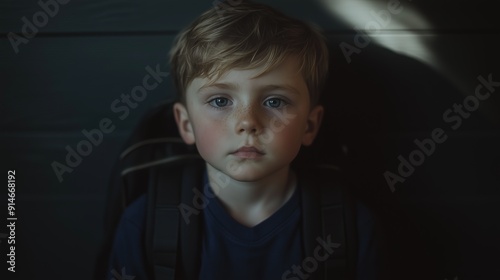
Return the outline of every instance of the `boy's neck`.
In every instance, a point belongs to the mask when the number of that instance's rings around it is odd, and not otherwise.
[[[295,176],[288,166],[258,181],[252,182],[243,182],[234,180],[229,177],[227,182],[224,187],[219,189],[213,188],[215,194],[225,207],[229,214],[240,223],[248,227],[253,227],[268,218],[289,200],[293,193],[296,187]],[[215,174],[221,172],[207,164],[210,185],[214,186],[213,178],[216,178]]]

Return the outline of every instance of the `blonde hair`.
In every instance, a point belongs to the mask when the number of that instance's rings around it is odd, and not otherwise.
[[[328,49],[324,37],[317,26],[287,16],[266,5],[242,1],[238,1],[243,2],[232,6],[227,5],[223,8],[215,7],[205,12],[178,34],[169,53],[170,59],[171,73],[180,101],[185,103],[186,88],[192,80],[198,77],[213,79],[218,79],[221,75],[234,68],[251,69],[263,66],[263,71],[256,76],[263,75],[291,55],[296,55],[299,60],[300,69],[308,88],[312,105],[317,103],[328,72]]]

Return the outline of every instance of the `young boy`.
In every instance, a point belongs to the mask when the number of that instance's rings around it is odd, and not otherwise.
[[[205,182],[210,186],[204,193],[209,199],[207,206],[200,214],[203,218],[202,246],[199,250],[199,267],[191,267],[199,279],[324,279],[315,273],[315,267],[301,267],[309,256],[304,252],[301,225],[307,217],[302,217],[301,202],[300,179],[290,166],[302,146],[311,145],[320,127],[324,108],[317,102],[328,71],[328,52],[323,36],[314,28],[300,21],[286,16],[265,5],[243,2],[221,10],[212,9],[204,13],[183,31],[176,39],[170,53],[171,73],[180,99],[174,106],[174,114],[180,135],[187,145],[194,144],[206,164]],[[143,243],[146,199],[143,195],[127,208],[118,227],[110,260],[112,274],[107,278],[146,279],[151,276],[146,272]],[[375,279],[370,222],[361,217],[357,222],[360,234],[357,267],[358,279]],[[323,254],[315,262],[324,261]]]

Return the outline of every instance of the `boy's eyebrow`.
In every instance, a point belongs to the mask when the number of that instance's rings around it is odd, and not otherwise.
[[[281,90],[285,90],[298,95],[299,91],[294,87],[290,85],[285,84],[281,85],[269,84],[271,85],[266,85],[259,88],[259,91]],[[199,88],[198,93],[202,90],[204,89],[213,87],[222,89],[235,90],[239,89],[239,87],[237,84],[229,83],[215,83],[211,84],[208,84],[203,86]]]
[[[294,94],[299,95],[299,91],[294,87],[291,85],[284,84],[282,85],[276,85],[270,84],[272,85],[267,85],[260,88],[261,91],[280,90],[288,91]]]
[[[231,83],[210,83],[203,86],[198,89],[198,93],[202,90],[208,88],[212,88],[212,87],[216,88],[234,90],[239,88],[239,86],[238,85]]]

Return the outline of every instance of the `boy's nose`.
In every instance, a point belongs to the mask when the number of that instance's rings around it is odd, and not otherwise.
[[[240,111],[238,120],[236,126],[236,131],[238,134],[243,133],[253,134],[258,135],[261,133],[262,127],[259,121],[258,114],[258,113],[255,109],[249,108]]]

